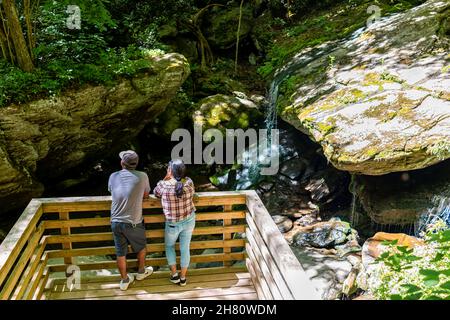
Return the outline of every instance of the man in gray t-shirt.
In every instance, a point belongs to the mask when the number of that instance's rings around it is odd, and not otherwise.
[[[112,195],[111,216],[111,226],[115,244],[117,259],[117,264],[121,275],[120,290],[127,290],[128,286],[134,281],[135,277],[127,273],[127,264],[126,257],[129,244],[133,251],[137,253],[139,268],[136,280],[142,280],[149,276],[153,271],[152,267],[145,268],[146,244],[147,244],[142,212],[142,203],[144,199],[149,197],[150,189],[149,180],[147,174],[136,170],[139,158],[135,151],[124,151],[119,154],[121,161],[122,170],[115,172],[109,177],[108,188]]]

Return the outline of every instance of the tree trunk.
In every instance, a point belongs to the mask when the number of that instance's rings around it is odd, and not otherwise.
[[[10,31],[10,36],[14,45],[15,53],[19,67],[24,71],[29,72],[33,71],[34,67],[33,62],[29,53],[26,41],[20,23],[16,7],[15,6],[14,0],[3,0],[2,3],[7,21]]]

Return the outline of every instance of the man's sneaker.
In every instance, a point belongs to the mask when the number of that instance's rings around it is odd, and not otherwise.
[[[120,282],[120,290],[125,291],[128,289],[129,285],[133,283],[134,281],[134,276],[132,274],[128,274],[128,282],[124,282],[122,279]]]
[[[136,280],[140,280],[139,281],[143,280],[148,277],[153,273],[153,268],[150,266],[145,268],[145,272],[143,273],[137,273],[136,278]]]
[[[176,276],[171,275],[170,280],[171,282],[175,284],[179,284],[180,282],[180,278],[178,274],[174,275]]]
[[[180,280],[179,285],[182,286],[186,286],[187,281],[186,277],[185,279],[181,279],[180,277]]]

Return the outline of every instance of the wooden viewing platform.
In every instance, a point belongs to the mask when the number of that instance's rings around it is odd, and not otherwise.
[[[147,239],[147,264],[155,268],[155,274],[143,281],[135,281],[126,292],[119,289],[119,277],[114,256],[115,252],[110,226],[111,197],[48,198],[32,200],[0,246],[0,299],[7,299],[226,299],[318,299],[317,294],[299,262],[291,250],[255,191],[238,191],[234,192],[210,192],[196,193],[194,201],[197,208],[196,224],[191,245],[191,268],[188,275],[188,284],[184,287],[171,284],[168,280],[167,262],[164,253],[164,220],[160,200],[152,196],[143,205]],[[130,271],[138,265],[132,253],[128,260]]]

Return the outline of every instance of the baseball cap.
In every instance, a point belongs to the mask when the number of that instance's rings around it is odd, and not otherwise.
[[[126,166],[134,168],[137,166],[139,159],[138,155],[135,151],[131,150],[126,150],[128,151],[123,151],[119,153],[119,156],[120,158]]]

